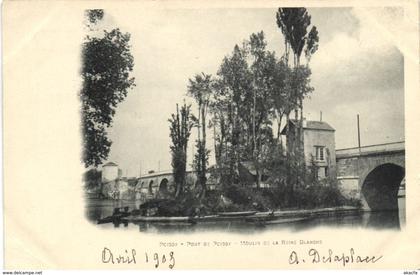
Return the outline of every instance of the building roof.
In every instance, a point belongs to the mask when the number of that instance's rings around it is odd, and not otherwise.
[[[305,129],[311,129],[322,130],[331,131],[335,131],[335,129],[327,123],[322,121],[307,121],[307,123],[306,127],[302,127]]]
[[[113,162],[109,162],[105,164],[104,163],[103,167],[108,166],[119,166],[115,163]]]
[[[323,121],[314,121],[304,120],[303,127],[303,129],[317,130],[330,131],[334,131],[336,130],[327,123]],[[299,121],[294,119],[290,119],[289,122],[290,123],[295,126],[298,126]],[[287,125],[286,125],[281,132],[282,136],[283,135],[286,133]]]

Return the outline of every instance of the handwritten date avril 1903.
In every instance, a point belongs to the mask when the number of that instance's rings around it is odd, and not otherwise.
[[[308,251],[307,256],[306,257],[302,256],[302,257],[298,255],[296,251],[292,251],[289,257],[289,264],[309,263],[313,264],[322,263],[341,263],[344,267],[348,264],[367,263],[371,263],[373,264],[380,260],[384,256],[365,256],[357,255],[352,247],[348,253],[334,253],[330,248],[326,254],[322,254],[313,248]]]
[[[163,267],[165,266],[171,269],[173,269],[175,265],[175,258],[173,250],[167,254],[152,253],[150,254],[146,252],[142,255],[138,255],[136,249],[127,250],[127,249],[122,252],[118,253],[113,252],[111,249],[105,247],[102,251],[102,263],[119,264],[137,264],[141,262],[146,264],[150,263],[156,268]]]

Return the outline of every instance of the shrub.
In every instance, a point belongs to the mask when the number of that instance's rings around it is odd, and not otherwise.
[[[235,207],[241,210],[251,210],[264,211],[275,208],[273,202],[266,193],[262,190],[258,190],[254,188],[232,184],[226,187],[222,192],[225,196],[231,200]]]
[[[300,208],[312,208],[333,207],[347,205],[356,206],[356,207],[360,205],[360,201],[353,199],[346,199],[335,185],[328,185],[317,184],[304,188],[300,188],[295,191],[295,195],[297,202],[297,206]]]
[[[83,176],[84,186],[86,190],[90,190],[92,189],[99,188],[99,187],[101,183],[102,172],[96,169],[91,169],[87,171],[83,174]]]
[[[238,204],[248,204],[251,199],[250,189],[237,185],[233,184],[226,186],[224,192],[223,192],[225,196],[232,200],[233,203]]]

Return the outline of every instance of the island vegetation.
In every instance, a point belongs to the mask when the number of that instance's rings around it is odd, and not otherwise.
[[[314,91],[310,80],[311,74],[310,63],[311,57],[317,52],[319,39],[317,28],[311,25],[311,17],[305,8],[279,8],[276,15],[277,24],[284,41],[284,51],[280,57],[274,52],[268,50],[264,32],[253,33],[240,44],[234,45],[232,52],[224,57],[215,76],[202,72],[189,79],[186,93],[194,99],[198,108],[197,113],[190,112],[191,107],[184,105],[182,115],[184,134],[189,137],[192,125],[197,129],[196,152],[194,158],[193,169],[196,173],[197,182],[192,189],[185,189],[185,177],[178,178],[178,174],[185,174],[185,149],[181,155],[172,149],[178,145],[178,129],[173,127],[174,119],[179,117],[178,111],[171,117],[172,165],[177,190],[185,190],[176,194],[175,198],[177,209],[164,209],[172,215],[184,215],[194,209],[200,213],[215,213],[223,211],[266,210],[280,209],[329,207],[345,205],[360,206],[360,201],[343,198],[338,188],[336,178],[330,177],[319,179],[314,165],[305,165],[303,149],[303,100]],[[285,145],[280,133],[284,122],[292,118],[298,121],[299,130],[288,136],[288,124],[285,125],[286,134],[296,146],[292,149]],[[255,186],[241,178],[239,170],[242,162],[251,163],[255,173]],[[222,186],[217,190],[206,190],[207,174]],[[206,128],[213,132],[214,148],[210,149],[206,144]],[[214,166],[208,168],[208,161],[210,153],[214,154],[216,162]],[[261,188],[262,177],[268,177],[266,183],[272,188]]]
[[[284,50],[281,54],[268,50],[264,31],[252,33],[247,39],[233,46],[233,50],[223,58],[216,73],[200,72],[186,81],[186,94],[196,102],[196,110],[184,102],[175,104],[175,112],[168,118],[171,140],[170,149],[175,190],[171,198],[160,203],[157,215],[170,216],[199,215],[233,211],[272,211],[280,209],[296,209],[329,207],[347,205],[360,206],[360,201],[346,198],[341,195],[335,176],[319,179],[314,165],[307,165],[304,158],[303,145],[303,101],[315,90],[311,85],[311,75],[310,60],[319,47],[319,36],[317,28],[311,24],[311,17],[305,8],[279,8],[273,19],[277,24],[284,43]],[[89,10],[86,14],[86,25],[89,30],[82,47],[82,71],[83,85],[80,95],[82,106],[83,164],[89,169],[84,176],[86,189],[95,190],[102,194],[101,172],[96,169],[108,156],[112,142],[107,135],[107,128],[111,127],[117,105],[124,100],[128,92],[136,84],[130,74],[135,63],[130,51],[130,35],[116,28],[110,31],[98,30],[98,24],[104,16],[103,10]],[[196,175],[196,183],[187,184],[187,150],[191,132],[197,130],[192,168]],[[241,178],[240,168],[247,162],[255,174],[252,180]],[[297,120],[298,130],[290,134],[289,119]],[[217,182],[219,188],[210,191],[206,186],[209,180]],[[289,143],[297,144],[292,149],[281,134],[283,127]],[[208,146],[208,130],[213,138],[213,149]],[[209,158],[212,154],[216,163],[209,167]],[[271,188],[263,188],[263,183]]]

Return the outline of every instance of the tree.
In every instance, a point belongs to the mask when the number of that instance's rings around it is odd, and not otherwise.
[[[225,122],[226,128],[226,137],[224,147],[226,154],[226,160],[222,163],[228,167],[221,168],[227,171],[225,181],[229,183],[239,183],[238,170],[239,163],[247,154],[250,135],[247,133],[251,127],[247,128],[247,122],[251,122],[252,112],[250,112],[252,105],[252,78],[246,58],[247,54],[245,49],[235,45],[232,55],[224,58],[217,74],[219,78],[216,93],[222,99],[220,103],[225,105],[223,107],[218,106],[219,110],[226,110],[226,118]]]
[[[289,162],[283,158],[282,147],[274,152],[277,157],[270,157],[280,140],[281,123],[284,117],[289,117],[291,111],[299,107],[299,102],[313,90],[310,84],[310,71],[308,66],[289,67],[285,56],[279,60],[274,53],[266,49],[266,44],[263,31],[257,33],[253,33],[241,46],[235,45],[232,54],[224,58],[211,87],[208,107],[211,114],[210,124],[213,128],[214,146],[217,176],[223,184],[239,183],[239,162],[252,160],[255,168],[257,179],[257,187],[259,187],[264,171],[276,169],[282,173],[291,169],[277,169]],[[272,127],[273,120],[277,120],[277,135],[275,140]],[[189,85],[198,91],[202,90],[195,80],[193,85]],[[287,43],[287,48],[294,49]],[[199,107],[202,101],[198,98]],[[284,29],[285,34],[289,31]],[[316,36],[314,31],[312,36]]]
[[[266,50],[266,43],[263,31],[251,35],[247,43],[251,59],[251,63],[250,68],[253,81],[252,92],[253,90],[252,121],[252,157],[256,171],[257,181],[257,187],[259,189],[262,175],[261,170],[261,161],[263,148],[272,137],[271,125],[272,125],[271,119],[273,115],[273,99],[272,94],[276,84],[275,78],[276,62],[276,58],[274,53]]]
[[[130,74],[134,65],[133,57],[130,52],[130,34],[121,32],[118,28],[108,31],[104,30],[101,36],[86,36],[82,46],[82,65],[81,74],[83,81],[83,85],[80,94],[82,106],[83,157],[85,167],[93,166],[96,167],[102,163],[108,156],[112,142],[107,135],[107,130],[112,124],[113,118],[118,104],[126,98],[127,92],[135,86],[134,79]],[[92,29],[92,26],[102,19],[103,15],[103,10],[91,10],[86,13],[89,28]]]
[[[291,85],[290,81],[292,73],[292,71],[290,67],[286,65],[285,60],[281,59],[276,62],[275,68],[273,72],[273,78],[274,84],[271,93],[273,104],[274,117],[275,117],[277,124],[277,132],[276,137],[277,143],[280,143],[280,147],[282,150],[282,140],[280,134],[282,128],[282,124],[283,118],[289,114],[294,107],[293,101],[291,97]]]
[[[305,8],[279,8],[276,17],[278,27],[280,28],[283,34],[285,43],[285,53],[287,56],[287,61],[290,53],[290,47],[293,52],[294,67],[299,66],[301,55],[305,47],[305,55],[310,56],[317,50],[319,38],[318,37],[318,32],[314,25],[308,34],[307,30],[311,23],[311,17]]]
[[[87,18],[86,26],[91,30],[93,30],[94,29],[97,22],[103,19],[104,15],[104,11],[101,9],[93,9],[89,10],[86,10],[85,15],[86,20]]]
[[[309,62],[312,55],[318,50],[318,46],[319,40],[317,28],[314,25],[308,35],[307,40],[307,46],[305,50],[305,55],[307,59],[308,63]]]
[[[92,189],[97,187],[101,185],[102,172],[96,169],[90,169],[83,174],[83,180],[85,184],[85,188],[88,189]]]
[[[171,152],[172,156],[172,167],[174,179],[176,186],[176,191],[175,196],[177,197],[183,193],[185,185],[186,179],[186,175],[187,153],[188,142],[193,124],[190,113],[190,105],[187,106],[184,102],[184,104],[179,111],[177,103],[176,108],[176,113],[171,115],[171,118],[168,120],[170,124],[170,135],[172,143],[170,147]]]
[[[275,111],[273,101],[277,100],[277,109],[283,109],[287,98],[280,100],[275,98],[276,92],[284,93],[283,87],[278,79],[285,79],[284,70],[280,70],[279,63],[274,53],[267,50],[263,31],[253,34],[240,47],[236,45],[231,56],[225,57],[218,72],[218,77],[214,84],[210,107],[212,114],[212,126],[214,127],[216,163],[219,171],[227,172],[229,176],[224,179],[229,182],[236,182],[238,162],[243,161],[253,161],[257,176],[257,187],[259,187],[262,176],[263,153],[273,140],[272,129],[272,121]]]
[[[228,97],[224,95],[224,87],[222,81],[219,79],[215,79],[209,103],[209,110],[212,116],[210,121],[209,126],[213,128],[214,150],[215,157],[216,163],[216,169],[213,170],[215,178],[219,179],[222,183],[226,183],[228,178],[230,178],[227,167],[229,167],[228,162],[228,147],[229,133],[228,114],[228,110],[229,106]]]
[[[195,155],[194,164],[197,175],[198,181],[201,187],[201,192],[200,197],[204,197],[206,188],[206,174],[208,162],[208,159],[210,151],[206,147],[206,127],[207,115],[213,81],[211,75],[207,75],[203,73],[201,74],[195,75],[194,79],[189,79],[188,94],[193,97],[196,101],[198,105],[198,121],[197,126],[198,130],[197,149],[197,154]]]
[[[293,54],[294,65],[293,70],[293,80],[298,82],[302,80],[297,77],[304,75],[300,73],[306,69],[300,67],[300,57],[305,47],[305,55],[307,58],[308,63],[311,56],[315,53],[318,48],[318,32],[314,26],[313,26],[308,35],[307,30],[311,23],[311,17],[305,8],[279,8],[276,15],[277,23],[283,34],[285,43],[285,57],[286,63],[288,66],[289,50],[291,47]],[[303,99],[308,90],[306,89],[301,90],[295,87],[302,87],[297,83],[292,84],[295,88],[293,89],[291,94],[295,105],[295,119],[298,120],[298,109],[300,109],[299,129],[296,132],[294,139],[298,141],[297,152],[295,153],[299,156],[297,159],[297,169],[295,177],[305,172],[304,164],[303,141]],[[289,120],[289,114],[287,114],[287,120]]]

